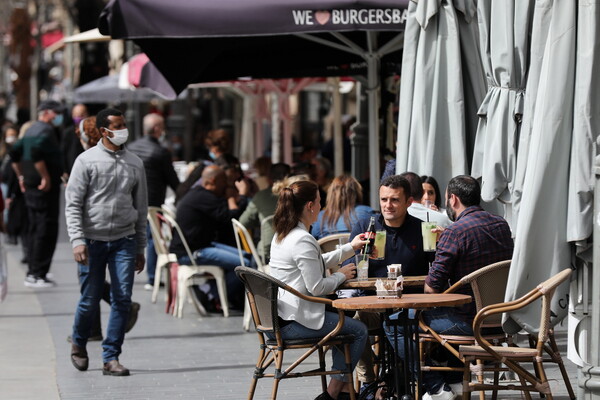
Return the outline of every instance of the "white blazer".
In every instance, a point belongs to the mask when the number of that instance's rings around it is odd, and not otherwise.
[[[275,235],[272,241],[271,248],[270,269],[271,275],[304,294],[314,296],[323,296],[333,292],[346,279],[344,274],[337,272],[325,278],[325,268],[329,268],[354,255],[354,251],[350,243],[345,244],[342,248],[323,254],[317,241],[301,222],[279,243]],[[288,292],[279,290],[278,309],[280,317],[285,320],[294,320],[311,329],[319,329],[323,326],[324,320],[325,305],[306,301]]]

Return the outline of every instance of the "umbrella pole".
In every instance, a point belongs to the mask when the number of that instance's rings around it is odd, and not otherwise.
[[[593,235],[594,240],[593,245],[592,290],[591,297],[592,306],[590,332],[591,343],[589,349],[589,354],[588,364],[583,367],[578,369],[578,387],[586,393],[582,397],[582,393],[578,393],[578,398],[583,397],[591,399],[600,399],[600,311],[600,270],[600,234],[600,225],[598,218],[594,218]],[[596,156],[594,171],[595,176],[594,215],[600,215],[600,156]]]
[[[380,57],[371,50],[375,47],[373,42],[375,38],[372,32],[368,32],[369,46],[369,52],[366,56],[367,66],[367,87],[366,89],[368,101],[368,123],[369,169],[370,191],[370,204],[373,209],[379,210],[379,193],[380,169],[379,132],[379,107],[378,103],[379,85],[378,79],[380,67]]]

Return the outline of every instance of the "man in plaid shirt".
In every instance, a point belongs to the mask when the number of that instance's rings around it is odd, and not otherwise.
[[[484,211],[480,206],[481,191],[478,181],[472,177],[462,175],[450,179],[446,193],[446,211],[449,217],[454,223],[442,232],[437,245],[435,258],[425,282],[425,293],[441,293],[448,287],[470,273],[495,262],[511,259],[514,245],[508,223],[502,218]],[[438,333],[461,335],[473,335],[472,324],[475,313],[474,302],[460,307],[443,307],[427,310],[422,313],[425,322]],[[423,384],[426,392],[422,399],[450,400],[457,396],[452,390],[462,377],[433,371],[423,373]],[[400,357],[404,358],[404,338],[402,326],[398,326],[398,346],[396,350]],[[386,326],[386,333],[391,343],[395,343],[392,327]],[[464,288],[461,293],[472,295],[470,288]]]

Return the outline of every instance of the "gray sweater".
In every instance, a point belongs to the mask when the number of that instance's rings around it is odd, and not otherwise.
[[[100,140],[98,144],[78,156],[73,166],[65,192],[66,203],[65,210],[68,233],[73,247],[85,244],[85,239],[104,241],[112,241],[135,234],[139,254],[143,254],[146,246],[147,200],[147,192],[144,166],[140,158],[125,149],[114,152],[107,149]]]

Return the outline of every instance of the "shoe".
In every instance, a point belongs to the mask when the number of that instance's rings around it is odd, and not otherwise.
[[[30,277],[35,280],[32,282],[28,276],[25,280],[24,284],[26,287],[35,288],[47,288],[56,286],[55,282],[47,278],[36,278]]]
[[[216,299],[210,300],[207,293],[202,290],[199,286],[193,284],[192,288],[193,292],[200,303],[207,313],[218,313],[222,312],[220,304]]]
[[[88,338],[88,342],[93,341],[102,341],[103,339],[102,333],[97,335],[93,335]],[[72,343],[72,336],[70,335],[68,335],[67,340],[67,342]]]
[[[336,400],[332,398],[327,391],[325,391],[322,393],[313,400]]]
[[[461,396],[463,393],[463,386],[462,382],[456,382],[458,383],[453,383],[448,385],[452,391],[453,392],[458,396]]]
[[[103,371],[103,375],[118,376],[128,376],[130,375],[130,371],[122,365],[120,364],[118,360],[112,360],[104,364]]]
[[[81,371],[85,371],[88,369],[89,361],[88,355],[86,349],[78,346],[72,343],[71,354],[71,361],[73,365],[77,370]]]
[[[445,388],[442,388],[438,393],[434,394],[430,394],[430,392],[426,392],[421,399],[426,400],[453,400],[458,396],[451,390],[445,390]]]
[[[136,322],[138,317],[138,313],[140,309],[140,304],[136,302],[132,302],[129,317],[126,326],[125,332],[127,333],[128,332],[132,329]]]
[[[35,284],[36,283],[36,279],[33,275],[29,274],[27,274],[25,279],[24,281],[24,285],[30,287],[29,285]]]
[[[144,290],[148,291],[152,291],[153,289],[153,285],[149,283],[146,283],[144,286]]]

